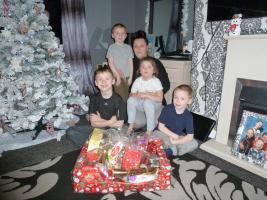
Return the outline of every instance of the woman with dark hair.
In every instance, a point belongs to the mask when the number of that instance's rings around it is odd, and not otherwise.
[[[133,81],[140,76],[139,69],[140,61],[144,58],[149,56],[148,53],[148,48],[149,48],[147,39],[146,34],[144,31],[139,30],[133,34],[131,41],[134,53],[133,66]],[[165,94],[170,88],[170,83],[169,78],[164,66],[163,65],[159,60],[153,57],[150,58],[156,63],[158,74],[157,78],[159,79],[162,85],[163,89],[163,94]],[[136,114],[136,116],[134,124],[134,128],[137,129],[145,126],[146,124],[146,120],[145,113],[138,111]],[[157,121],[157,119],[160,114],[162,107],[156,111],[155,118],[156,116],[155,121]],[[166,105],[166,101],[163,95],[162,105]]]
[[[134,57],[133,62],[134,65],[133,70],[133,82],[132,80],[133,83],[135,79],[140,76],[139,69],[140,60],[144,58],[149,56],[148,53],[148,47],[149,49],[148,42],[145,31],[140,30],[136,32],[135,32],[131,40],[134,53]],[[163,65],[160,61],[160,60],[153,57],[150,57],[153,59],[157,66],[158,70],[158,76],[157,76],[161,82],[161,83],[163,87],[163,93],[165,94],[170,88],[170,83],[169,78],[164,66]],[[165,105],[166,105],[166,101],[164,97],[163,100],[162,104]]]

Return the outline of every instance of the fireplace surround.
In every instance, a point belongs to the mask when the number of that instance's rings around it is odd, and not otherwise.
[[[242,79],[238,78],[236,82],[235,93],[234,99],[231,119],[230,126],[228,145],[231,145],[231,143],[234,139],[241,120],[242,115],[244,110],[250,111],[267,115],[267,81],[258,81],[247,79]]]
[[[202,144],[200,148],[219,157],[262,177],[267,178],[267,170],[237,158],[231,155],[231,147],[233,138],[230,133],[232,120],[238,120],[232,116],[233,109],[236,109],[236,105],[233,103],[236,95],[236,87],[238,79],[243,79],[259,81],[267,81],[267,35],[242,35],[240,36],[235,36],[225,37],[228,41],[224,78],[218,122],[216,137]]]

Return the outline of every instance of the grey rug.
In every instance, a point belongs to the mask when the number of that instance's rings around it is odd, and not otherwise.
[[[20,149],[8,151],[3,152],[2,157],[0,157],[0,174],[2,174],[16,170],[23,167],[23,166],[27,166],[41,162],[57,156],[59,156],[78,149],[79,148],[72,143],[72,142],[67,139],[65,135],[61,138],[60,142],[56,140],[51,140],[47,142],[32,146]]]
[[[37,131],[30,131],[17,134],[15,136],[11,134],[6,133],[1,135],[5,135],[0,137],[0,155],[6,151],[14,150],[23,148],[27,147],[41,144],[51,140],[55,140],[60,141],[63,135],[64,137],[65,133],[65,130],[63,130],[57,131],[52,134],[51,135],[46,132],[48,131],[42,130],[39,134],[37,138],[34,141],[32,138],[34,134]]]
[[[171,163],[173,168],[172,173],[172,186],[170,190],[151,192],[128,192],[109,194],[82,194],[73,192],[71,180],[71,172],[80,150],[76,150],[60,156],[45,161],[34,165],[29,166],[4,174],[0,176],[0,199],[9,200],[36,199],[40,200],[45,199],[53,200],[54,199],[74,200],[91,199],[124,199],[128,200],[132,199],[173,200],[211,199],[236,200],[267,200],[267,193],[262,189],[246,182],[224,171],[217,167],[195,157],[189,154],[176,158],[171,159]]]

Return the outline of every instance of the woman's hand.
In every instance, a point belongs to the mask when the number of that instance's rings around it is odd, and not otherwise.
[[[121,83],[121,79],[119,75],[116,79],[116,86],[119,86]]]
[[[127,82],[128,86],[130,86],[132,82],[132,78],[129,78]]]

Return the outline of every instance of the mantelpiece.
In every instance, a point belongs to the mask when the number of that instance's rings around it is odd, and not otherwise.
[[[234,164],[260,176],[267,178],[267,170],[256,166],[243,160],[236,158],[231,155],[231,142],[229,142],[229,132],[234,99],[236,82],[237,78],[251,79],[252,80],[267,81],[267,35],[243,35],[239,36],[226,37],[228,43],[223,85],[220,108],[216,138],[212,139],[201,145],[201,149],[213,154]]]

